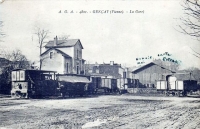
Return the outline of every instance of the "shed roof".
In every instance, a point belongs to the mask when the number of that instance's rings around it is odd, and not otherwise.
[[[147,64],[137,68],[132,71],[132,73],[136,74],[137,73],[141,71],[145,68],[147,68],[153,65],[156,65],[164,69],[171,71],[172,73],[176,73],[176,72],[169,69],[163,66],[161,66],[154,62],[149,62],[151,63],[147,63]]]

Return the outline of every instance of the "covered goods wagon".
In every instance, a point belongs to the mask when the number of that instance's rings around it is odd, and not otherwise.
[[[182,75],[178,74],[174,74],[176,75],[169,76],[166,80],[161,80],[157,81],[157,86],[156,84],[157,91],[161,91],[167,96],[171,94],[174,96],[185,96],[189,94],[198,90],[199,90],[199,88],[197,84],[197,82],[193,77],[192,79],[191,74],[187,77],[184,77],[188,75],[186,74]]]

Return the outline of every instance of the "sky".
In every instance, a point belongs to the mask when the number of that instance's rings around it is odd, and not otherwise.
[[[69,39],[80,39],[83,46],[83,58],[89,63],[108,63],[111,61],[127,66],[137,66],[136,58],[139,58],[151,56],[155,59],[160,58],[156,55],[167,52],[171,54],[171,58],[177,60],[181,61],[181,68],[196,67],[200,68],[200,59],[192,55],[193,51],[190,48],[200,53],[200,43],[192,37],[182,34],[176,30],[180,29],[176,26],[182,23],[177,19],[184,15],[181,5],[181,0],[141,0],[143,1],[136,0],[132,1],[128,0],[93,1],[92,0],[78,1],[50,0],[51,1],[43,0],[6,0],[0,4],[0,20],[3,21],[3,31],[6,35],[0,43],[0,49],[10,49],[8,50],[20,49],[29,60],[34,61],[39,59],[39,51],[37,37],[34,33],[36,26],[50,31],[48,37],[45,41],[53,40],[55,36],[62,37],[69,34]],[[93,10],[99,10],[103,13],[94,13]],[[87,11],[87,13],[79,13],[82,11]],[[68,13],[64,13],[66,9]],[[114,12],[120,12],[118,13],[112,13]],[[146,59],[145,62],[149,62]]]

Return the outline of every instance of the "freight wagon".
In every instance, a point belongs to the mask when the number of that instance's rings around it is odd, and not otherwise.
[[[57,95],[57,82],[55,79],[55,72],[53,71],[35,70],[16,69],[11,72],[11,86],[12,84],[11,93],[11,97],[18,98],[34,98],[48,96],[53,96]]]
[[[101,78],[101,87],[100,85],[99,89],[103,89],[102,88],[106,91],[104,92],[111,92],[109,93],[114,92],[118,92],[117,83],[117,79],[111,78]]]
[[[138,87],[140,86],[139,79],[131,79],[131,80],[130,84],[128,88],[140,88]]]
[[[88,91],[91,94],[96,94],[97,92],[101,93],[105,93],[110,92],[108,93],[115,92],[119,92],[118,81],[118,79],[113,78],[97,77],[93,77],[95,76],[91,77],[91,83],[89,84]]]
[[[158,92],[162,92],[165,96],[169,96],[170,94],[174,96],[186,96],[191,93],[196,91],[200,89],[199,88],[197,84],[197,81],[196,80],[186,79],[184,81],[184,78],[179,78],[178,76],[174,75],[175,76],[171,76],[167,77],[167,80],[161,80],[157,81],[157,83],[156,87]]]
[[[101,88],[101,77],[91,77],[91,82],[88,86],[88,94],[96,94],[99,88]]]
[[[125,93],[127,89],[128,88],[132,88],[139,87],[139,80],[137,79],[124,78],[118,79],[113,78],[97,77],[91,77],[91,83],[89,85],[91,90],[89,91],[95,91],[92,93],[103,92],[110,92],[108,93],[114,92]]]
[[[69,97],[82,96],[87,95],[89,90],[89,84],[91,83],[89,79],[89,76],[80,75],[72,74],[64,74],[62,75],[58,74],[57,76],[58,86],[59,92],[60,92],[62,97],[64,97],[68,95]]]
[[[125,78],[121,78],[123,79],[117,79],[117,87],[121,90],[127,90],[127,88],[131,87],[131,79]]]
[[[130,79],[117,79],[111,78],[93,77],[81,75],[71,74],[55,74],[56,72],[55,71],[35,70],[16,69],[12,71],[12,83],[11,96],[16,98],[38,98],[54,96],[56,97],[60,96],[64,97],[69,96],[69,97],[82,96],[90,94],[96,94],[97,92],[112,93],[124,93],[125,90],[130,87],[135,87],[137,86],[139,81],[138,80]]]
[[[121,79],[117,79],[117,87],[120,89],[134,88],[138,88],[140,84],[139,83],[139,79],[138,79],[125,78]]]
[[[82,96],[88,93],[88,85],[90,82],[88,77],[80,75],[75,75],[71,74],[65,75],[55,74],[56,72],[54,71],[36,70],[16,69],[14,70],[13,70],[11,74],[12,76],[11,80],[12,80],[11,96],[15,98],[40,98],[53,96],[57,97],[61,95],[63,97],[64,97],[69,94],[69,97],[78,95]]]

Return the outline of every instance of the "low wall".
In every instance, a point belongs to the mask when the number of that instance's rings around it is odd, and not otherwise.
[[[148,94],[151,93],[149,94],[155,93],[153,94],[157,93],[157,92],[156,88],[128,88],[127,91],[129,93],[135,93],[144,94]]]

